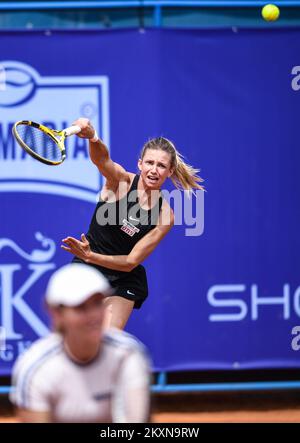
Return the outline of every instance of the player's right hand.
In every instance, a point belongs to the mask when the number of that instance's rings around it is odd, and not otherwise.
[[[79,125],[77,126],[81,127],[81,131],[77,134],[79,136],[77,137],[89,139],[93,138],[95,134],[95,130],[88,118],[80,118],[78,119],[71,124],[74,125]]]

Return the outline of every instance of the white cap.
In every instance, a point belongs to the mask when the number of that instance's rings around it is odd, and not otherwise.
[[[72,307],[77,306],[83,303],[94,294],[100,294],[104,297],[113,293],[113,291],[107,279],[96,269],[88,265],[77,263],[71,263],[57,270],[50,278],[46,291],[46,301],[51,306],[55,306],[62,305]]]

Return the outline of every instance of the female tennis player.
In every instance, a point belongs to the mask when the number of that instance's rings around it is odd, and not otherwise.
[[[109,152],[102,140],[98,138],[95,130],[88,119],[80,118],[73,124],[81,127],[81,132],[76,136],[89,139],[89,150],[91,160],[106,179],[87,234],[82,234],[80,240],[70,237],[63,239],[63,249],[75,255],[74,262],[83,262],[96,267],[106,276],[115,290],[115,294],[105,301],[110,315],[107,325],[120,329],[124,328],[133,308],[139,309],[148,295],[148,289],[146,273],[144,268],[141,264],[152,252],[174,225],[174,214],[168,203],[162,198],[161,189],[167,178],[171,178],[176,187],[183,190],[204,189],[199,183],[203,180],[196,174],[200,172],[184,162],[182,156],[168,139],[161,137],[150,140],[144,146],[138,164],[140,174],[129,172],[110,158]]]

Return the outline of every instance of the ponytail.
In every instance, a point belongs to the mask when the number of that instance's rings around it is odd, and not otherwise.
[[[195,168],[188,164],[183,160],[183,156],[175,149],[176,160],[175,164],[175,168],[173,173],[171,177],[170,177],[172,181],[176,188],[183,190],[192,191],[195,189],[204,190],[204,187],[199,184],[204,181],[198,174],[200,170]]]

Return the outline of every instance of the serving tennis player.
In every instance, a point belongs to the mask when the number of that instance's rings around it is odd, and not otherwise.
[[[147,142],[143,148],[138,163],[139,174],[126,171],[120,164],[114,162],[110,157],[108,149],[98,135],[88,119],[80,118],[73,124],[82,128],[77,137],[89,139],[89,152],[91,160],[106,179],[87,233],[82,235],[80,240],[69,236],[62,240],[62,248],[75,256],[73,261],[87,264],[96,268],[105,275],[116,292],[105,300],[106,306],[109,312],[107,327],[124,328],[133,309],[139,309],[148,295],[148,288],[146,272],[141,264],[154,250],[174,225],[174,213],[162,195],[161,188],[168,177],[178,189],[185,190],[204,189],[200,184],[203,180],[198,175],[199,171],[186,163],[171,141],[163,137],[154,138]]]

